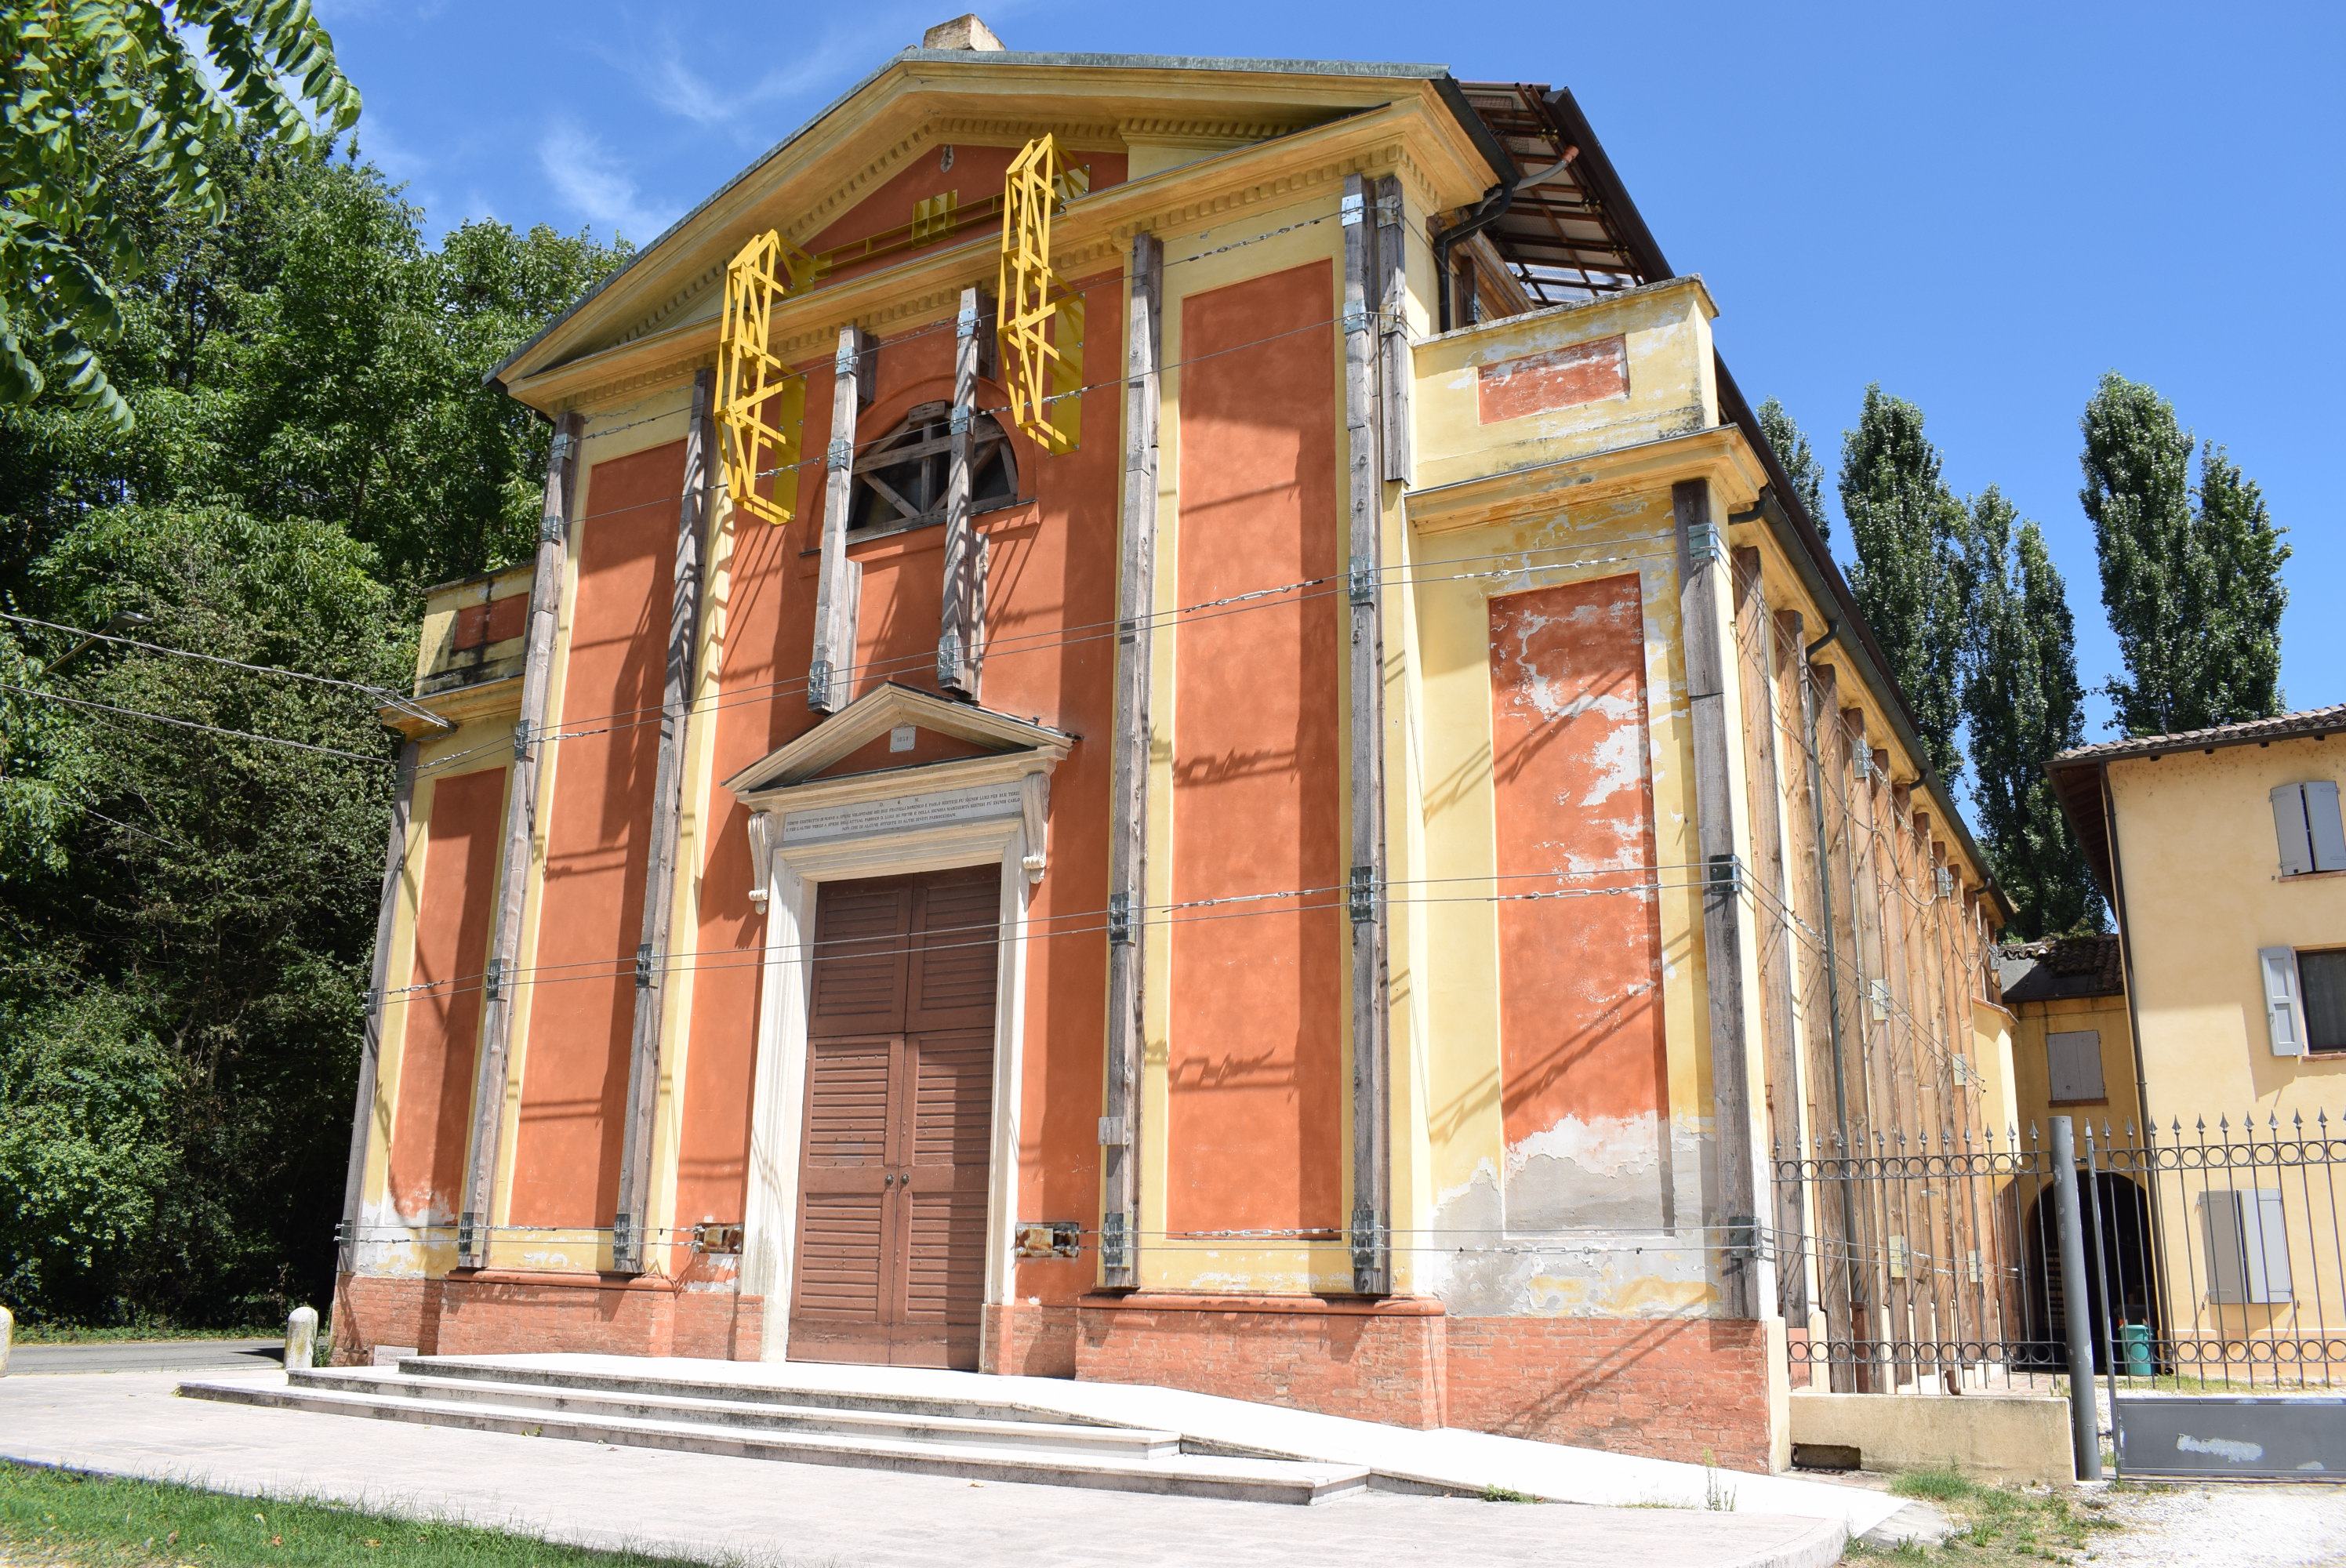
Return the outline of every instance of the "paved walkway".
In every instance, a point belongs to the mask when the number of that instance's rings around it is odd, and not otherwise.
[[[885,1473],[473,1432],[178,1399],[173,1376],[129,1373],[0,1379],[0,1457],[191,1482],[243,1493],[289,1493],[525,1531],[552,1540],[790,1568],[1088,1568],[1110,1557],[1126,1568],[1353,1568],[1365,1560],[1394,1560],[1426,1568],[1801,1568],[1833,1560],[1816,1519],[1680,1510],[1503,1503],[1364,1492],[1307,1508]]]
[[[9,1356],[7,1376],[149,1370],[266,1369],[282,1362],[282,1339],[254,1338],[16,1345]]]

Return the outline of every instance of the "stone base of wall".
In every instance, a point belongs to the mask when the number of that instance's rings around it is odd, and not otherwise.
[[[1079,1301],[1075,1376],[1083,1380],[1154,1384],[1408,1427],[1431,1428],[1446,1425],[1443,1409],[1443,1308],[1435,1300],[1402,1298],[1380,1300],[1288,1297],[1233,1298],[1145,1293],[1086,1296]]]
[[[989,1373],[1074,1379],[1077,1376],[1077,1308],[1072,1305],[1045,1305],[1025,1301],[984,1308],[980,1369]]]
[[[1726,1468],[1765,1473],[1770,1467],[1768,1334],[1759,1322],[1694,1319],[1623,1319],[1515,1317],[1447,1319],[1449,1425],[1471,1430],[1664,1459],[1710,1461]]]
[[[1014,1303],[984,1308],[980,1365],[989,1372],[1165,1386],[1418,1429],[1445,1426],[1630,1453],[1765,1472],[1770,1454],[1769,1354],[1763,1324],[1729,1320],[1450,1317],[1434,1299],[1208,1296],[1147,1292],[1085,1296],[1073,1304]],[[366,1364],[376,1346],[414,1347],[423,1355],[564,1351],[757,1360],[760,1353],[761,1298],[679,1288],[674,1280],[481,1270],[434,1280],[343,1275],[338,1283],[332,1322],[336,1365]]]
[[[367,1364],[376,1347],[411,1347],[424,1355],[496,1354],[568,1351],[621,1355],[757,1359],[760,1347],[761,1299],[724,1291],[692,1291],[667,1278],[475,1270],[432,1279],[344,1275],[338,1279],[332,1320],[334,1365]]]

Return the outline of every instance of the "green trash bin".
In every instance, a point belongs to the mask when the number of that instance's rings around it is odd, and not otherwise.
[[[2119,1327],[2124,1375],[2132,1378],[2152,1378],[2155,1374],[2149,1325],[2141,1323],[2124,1323]]]

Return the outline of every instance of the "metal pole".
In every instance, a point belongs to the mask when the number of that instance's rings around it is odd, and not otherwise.
[[[2072,1118],[2066,1116],[2051,1117],[2053,1169],[2067,1347],[2076,1474],[2078,1480],[2101,1480],[2102,1474],[2083,1233],[2077,1191],[2076,1145]]]
[[[2100,1323],[2105,1375],[2112,1419],[2114,1456],[2118,1451],[2117,1370],[2119,1363],[2119,1304],[2111,1290],[2106,1261],[2108,1253],[2101,1198],[2102,1187],[2095,1139],[2088,1116],[2086,1123],[2086,1193],[2092,1219],[2094,1270],[2100,1307]],[[2111,1131],[2106,1119],[2105,1142]],[[2122,1473],[2122,1454],[2117,1457]]]

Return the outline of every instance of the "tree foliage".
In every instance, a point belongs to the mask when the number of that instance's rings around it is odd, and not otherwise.
[[[2290,554],[2259,491],[2218,446],[2202,450],[2198,487],[2188,484],[2195,438],[2181,429],[2171,406],[2150,387],[2105,374],[2080,423],[2084,437],[2082,504],[2095,526],[2104,604],[2128,674],[2107,684],[2120,727],[2130,736],[2169,734],[2271,716],[2280,712],[2280,617],[2288,599],[2280,571]]]
[[[1831,522],[1823,504],[1823,470],[1803,432],[1778,399],[1771,396],[1764,400],[1756,412],[1762,433],[1821,537],[1831,540]]]
[[[395,741],[362,695],[104,643],[0,622],[0,1296],[30,1317],[224,1323],[275,1317],[291,1299],[322,1299],[338,1210]],[[206,153],[230,216],[211,225],[161,199],[154,176],[120,195],[145,266],[112,279],[125,322],[109,368],[137,422],[128,427],[58,386],[30,405],[0,411],[0,606],[15,615],[92,629],[135,613],[141,642],[398,688],[412,677],[420,588],[525,556],[533,545],[546,424],[482,382],[487,370],[618,259],[584,239],[470,223],[427,245],[417,213],[378,176],[319,142],[291,148],[249,126]],[[57,698],[318,744],[386,760],[361,762],[159,724]]]
[[[1849,574],[1851,594],[1892,666],[1889,672],[1906,698],[1933,767],[1950,783],[1961,775],[1964,762],[1958,735],[1962,721],[1959,653],[1966,641],[1970,595],[1965,560],[1970,515],[1942,479],[1940,453],[1924,436],[1923,412],[1912,402],[1884,394],[1878,384],[1868,387],[1857,428],[1845,433],[1839,492],[1856,555]]]
[[[2075,627],[2064,582],[2036,524],[2024,520],[1992,485],[1971,503],[1967,573],[1973,603],[1972,638],[1965,651],[1962,699],[1966,722],[1974,815],[1996,876],[2016,910],[2006,934],[2021,940],[2101,928],[2102,902],[2071,827],[2043,769],[2051,756],[2084,742],[2085,717],[2075,653]]]
[[[64,393],[128,426],[134,414],[96,352],[126,331],[121,285],[139,273],[146,253],[126,193],[133,189],[182,224],[217,224],[228,215],[228,193],[214,177],[212,149],[251,136],[294,147],[311,138],[312,113],[332,136],[356,122],[361,99],[336,66],[330,38],[304,0],[13,0],[0,95],[0,402],[30,402],[57,372]]]

